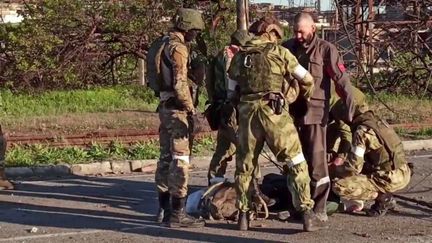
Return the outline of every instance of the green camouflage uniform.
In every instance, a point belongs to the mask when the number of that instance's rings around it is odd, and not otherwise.
[[[335,182],[332,190],[344,200],[360,200],[360,201],[376,199],[380,193],[392,193],[406,187],[410,181],[411,173],[406,161],[401,141],[393,129],[389,127],[387,123],[375,117],[372,112],[368,112],[355,116],[351,127],[354,132],[352,140],[352,150],[348,155],[347,159],[338,172],[340,179]]]
[[[238,94],[235,90],[236,82],[229,79],[227,73],[233,56],[238,51],[239,47],[235,45],[231,45],[225,47],[215,58],[214,62],[211,68],[211,75],[209,75],[207,88],[210,100],[216,105],[220,106],[220,123],[218,128],[215,153],[214,153],[209,166],[208,177],[209,182],[214,178],[223,178],[226,172],[227,165],[229,161],[232,161],[234,155],[235,155],[237,143],[237,131],[238,127],[237,120],[237,105],[238,101],[236,101]],[[260,171],[258,166],[254,172],[255,178],[260,178]]]
[[[233,56],[238,50],[237,46],[232,45],[230,46],[226,46],[223,50],[219,52],[215,59],[211,68],[212,75],[208,75],[210,79],[207,86],[210,100],[215,105],[220,106],[221,115],[217,135],[217,142],[215,153],[214,153],[209,166],[208,176],[208,180],[218,177],[224,177],[228,162],[231,161],[236,151],[237,137],[237,113],[235,105],[228,97],[228,86],[232,81],[227,78],[227,71]]]
[[[183,198],[187,196],[188,175],[190,155],[191,134],[193,129],[193,122],[191,118],[190,113],[194,111],[194,104],[188,82],[188,65],[189,51],[185,43],[183,35],[178,32],[173,31],[169,33],[170,40],[163,53],[169,57],[172,67],[164,73],[165,88],[161,88],[159,109],[160,126],[159,130],[160,146],[160,158],[158,162],[155,178],[157,186],[159,192],[168,192],[174,197],[179,198]]]
[[[246,58],[240,52],[235,55],[230,66],[229,76],[238,82],[241,94],[239,106],[239,128],[238,132],[239,140],[238,149],[236,157],[236,168],[235,177],[238,202],[238,207],[241,212],[247,212],[250,208],[250,186],[253,171],[258,165],[258,158],[265,141],[279,161],[288,164],[288,186],[293,198],[293,203],[298,211],[303,212],[313,208],[314,203],[310,196],[310,178],[308,172],[308,167],[303,155],[297,131],[289,114],[286,106],[278,116],[269,105],[268,95],[278,93],[286,94],[286,87],[289,87],[288,81],[295,77],[299,82],[303,96],[309,98],[313,89],[313,79],[309,72],[299,65],[296,58],[285,48],[271,42],[263,36],[257,37],[247,43],[243,50],[249,50],[259,48],[264,50],[268,62],[269,76],[265,73],[261,73],[263,67],[258,65],[260,70],[247,68]],[[247,76],[249,72],[258,74],[258,78],[252,81]]]
[[[333,82],[331,86],[330,110],[329,123],[327,129],[327,153],[333,153],[332,160],[337,157],[341,158],[345,160],[348,154],[351,150],[352,138],[351,128],[343,121],[347,115],[347,111],[346,107],[336,91]],[[366,96],[356,87],[352,86],[352,89],[354,101],[354,114],[357,115],[365,112],[369,110],[368,105],[366,101]]]

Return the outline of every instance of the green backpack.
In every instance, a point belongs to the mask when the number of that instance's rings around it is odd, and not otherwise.
[[[239,73],[239,77],[233,77],[237,81],[240,87],[240,91],[242,95],[247,94],[252,94],[278,91],[279,93],[282,89],[282,86],[284,79],[283,75],[272,73],[271,66],[268,56],[269,51],[274,47],[274,44],[268,44],[265,46],[241,48],[243,49],[237,53],[237,57],[240,62],[238,66],[240,68]]]
[[[147,84],[154,92],[158,98],[160,93],[163,82],[161,63],[162,62],[170,68],[173,66],[167,56],[163,52],[165,47],[169,41],[169,36],[161,36],[156,39],[151,45],[148,51],[146,58],[146,68]]]

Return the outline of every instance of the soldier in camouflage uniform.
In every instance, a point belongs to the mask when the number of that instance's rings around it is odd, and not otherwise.
[[[222,181],[226,172],[227,164],[235,155],[237,143],[237,114],[238,92],[234,89],[238,86],[235,81],[228,78],[227,72],[233,56],[237,53],[240,47],[252,38],[247,31],[238,30],[231,35],[231,44],[218,53],[213,62],[210,68],[207,80],[207,90],[209,97],[209,101],[212,106],[218,106],[213,110],[208,110],[213,113],[216,109],[220,115],[214,117],[219,119],[217,130],[217,145],[209,166],[208,175],[209,185],[219,181]]]
[[[5,155],[7,144],[6,139],[2,131],[1,126],[0,127],[0,190],[12,190],[15,188],[14,187],[7,179],[5,173]]]
[[[309,98],[313,89],[313,79],[310,73],[301,66],[291,52],[276,43],[283,37],[283,32],[278,21],[273,17],[265,17],[251,25],[249,31],[256,36],[243,47],[233,58],[229,71],[229,76],[238,82],[240,88],[239,119],[239,127],[238,131],[239,141],[236,157],[236,170],[235,175],[236,189],[238,196],[238,207],[240,212],[238,226],[240,230],[247,230],[249,226],[249,214],[251,198],[250,189],[253,171],[258,165],[258,158],[265,142],[280,162],[286,163],[288,177],[289,189],[293,197],[293,203],[298,211],[302,212],[304,218],[303,227],[304,231],[314,231],[323,228],[323,224],[312,211],[314,203],[310,196],[310,179],[306,160],[303,155],[298,135],[292,119],[288,112],[287,106],[284,102],[293,77],[298,80],[302,97]]]
[[[330,156],[329,157],[329,161],[331,164],[340,165],[346,159],[348,154],[351,150],[352,138],[352,134],[350,126],[345,123],[342,116],[337,113],[344,112],[348,112],[344,110],[345,105],[337,93],[333,83],[331,86],[331,96],[329,105],[330,109],[329,119],[329,123],[327,127],[327,152]],[[366,96],[357,88],[353,86],[352,88],[355,106],[355,114],[363,113],[369,110],[368,105],[366,101]]]
[[[201,14],[196,10],[183,8],[178,10],[173,20],[174,24],[174,28],[169,33],[169,42],[165,47],[162,54],[167,62],[161,62],[161,68],[163,76],[163,83],[160,89],[160,103],[158,108],[160,121],[159,135],[160,141],[160,158],[157,164],[155,179],[159,195],[160,214],[163,214],[163,222],[168,224],[171,227],[200,227],[204,226],[204,221],[196,219],[186,214],[184,209],[187,195],[188,177],[189,163],[191,150],[190,145],[190,141],[193,124],[192,116],[195,112],[194,104],[191,92],[191,88],[188,83],[188,71],[189,51],[187,43],[193,40],[200,31],[204,29],[204,24]]]
[[[347,110],[345,106],[337,102],[332,109],[332,116],[343,121],[350,126],[352,133],[352,148],[348,153],[345,161],[342,157],[337,157],[333,163],[338,166],[336,170],[336,174],[340,179],[336,180],[333,186],[333,191],[340,196],[344,204],[353,206],[346,211],[361,211],[366,200],[375,200],[375,204],[366,212],[370,216],[381,216],[394,207],[396,203],[392,196],[393,193],[406,187],[410,181],[411,175],[411,170],[407,163],[403,149],[402,142],[392,128],[384,121],[376,117],[372,111],[368,110],[366,104],[361,102],[361,92],[357,92],[358,101],[356,101],[354,117],[353,121],[349,122],[343,119],[346,115]]]

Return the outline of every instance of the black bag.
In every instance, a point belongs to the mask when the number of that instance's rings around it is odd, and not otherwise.
[[[210,104],[204,112],[204,116],[205,116],[208,122],[211,129],[211,130],[215,131],[219,129],[220,124],[221,112],[222,104],[213,102],[213,103]]]

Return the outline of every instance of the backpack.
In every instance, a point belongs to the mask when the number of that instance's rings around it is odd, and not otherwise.
[[[206,189],[202,189],[191,194],[188,197],[186,205],[186,212],[197,217],[200,216],[207,219],[222,220],[237,220],[238,216],[238,210],[236,204],[237,198],[237,194],[235,190],[234,183],[225,181],[223,181],[212,185]],[[264,219],[268,217],[268,209],[264,202],[257,199],[253,199],[251,211],[253,218],[263,217]],[[265,216],[260,215],[260,213],[264,210]]]
[[[271,43],[264,46],[252,47],[244,47],[237,53],[234,61],[237,63],[236,67],[240,69],[236,73],[237,77],[233,77],[238,83],[240,87],[240,92],[242,95],[272,92],[281,92],[283,83],[285,79],[282,74],[277,74],[272,72],[268,54],[275,45]]]
[[[147,84],[154,92],[157,97],[159,97],[160,90],[163,83],[163,79],[161,65],[162,60],[166,66],[167,65],[169,68],[173,67],[171,63],[163,52],[165,47],[169,41],[169,36],[159,36],[150,46],[146,58]]]

